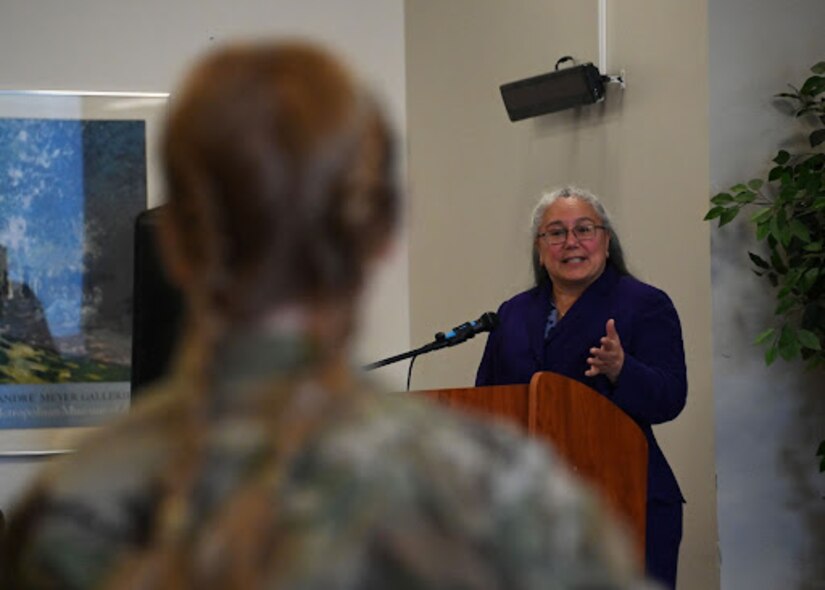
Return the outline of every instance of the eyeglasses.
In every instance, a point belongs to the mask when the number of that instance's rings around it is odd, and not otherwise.
[[[569,232],[572,232],[575,238],[580,242],[585,242],[593,240],[596,236],[596,230],[606,230],[606,226],[589,223],[581,223],[570,229],[560,226],[553,227],[537,234],[537,239],[541,240],[545,245],[558,245],[566,242]]]

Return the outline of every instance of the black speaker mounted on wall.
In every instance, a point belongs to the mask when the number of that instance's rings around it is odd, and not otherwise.
[[[605,81],[610,79],[601,74],[596,66],[590,63],[559,69],[558,64],[571,58],[562,58],[556,65],[556,71],[501,85],[500,90],[510,121],[516,121],[582,105],[591,104],[603,100],[605,93]]]

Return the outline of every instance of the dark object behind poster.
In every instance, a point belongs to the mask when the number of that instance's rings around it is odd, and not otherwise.
[[[162,206],[142,212],[136,219],[135,230],[134,301],[131,385],[133,396],[141,388],[155,381],[166,373],[174,351],[182,319],[182,300],[179,292],[167,279],[156,241],[160,219],[166,208]]]

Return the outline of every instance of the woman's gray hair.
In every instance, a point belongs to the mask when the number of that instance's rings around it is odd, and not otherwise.
[[[607,263],[611,265],[622,275],[629,275],[624,259],[623,251],[608,211],[599,198],[592,192],[572,185],[568,185],[542,194],[532,213],[531,220],[531,237],[533,241],[532,256],[533,269],[536,286],[549,281],[549,276],[539,260],[538,247],[536,238],[546,211],[554,202],[561,198],[575,198],[590,204],[599,216],[610,237]]]

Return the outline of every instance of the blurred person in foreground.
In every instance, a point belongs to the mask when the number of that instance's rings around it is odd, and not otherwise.
[[[372,100],[333,57],[308,43],[234,45],[211,54],[196,66],[173,101],[163,143],[169,206],[163,236],[168,269],[188,300],[188,326],[175,369],[167,381],[142,397],[128,417],[96,434],[74,455],[49,466],[11,518],[6,566],[12,588],[134,588],[449,589],[644,588],[593,497],[579,487],[545,448],[509,430],[459,415],[412,396],[383,394],[354,371],[348,357],[362,284],[389,245],[399,208],[390,132]]]
[[[651,425],[675,419],[685,406],[687,391],[685,356],[679,317],[667,294],[632,277],[626,267],[620,242],[605,207],[595,195],[580,188],[567,186],[542,195],[532,214],[533,264],[536,286],[504,303],[499,310],[499,325],[489,336],[476,379],[476,385],[528,383],[536,371],[552,371],[579,381],[604,395],[636,421],[647,438],[649,448],[646,525],[646,573],[675,589],[679,548],[682,534],[682,491],[655,438]]]

